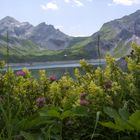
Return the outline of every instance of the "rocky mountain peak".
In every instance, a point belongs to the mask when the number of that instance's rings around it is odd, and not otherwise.
[[[43,22],[37,25],[39,27],[43,27],[47,25],[45,22]]]
[[[26,38],[26,34],[29,34],[30,29],[33,27],[30,23],[26,22],[20,22],[13,18],[14,17],[7,16],[6,17],[0,20],[0,35],[5,36],[7,31],[8,31],[10,37],[14,37],[18,38],[18,37],[22,38]]]
[[[53,25],[49,25],[44,22],[43,22],[38,25],[34,27],[29,37],[30,41],[31,40],[40,46],[44,48],[47,48],[51,50],[63,49],[67,47],[68,45],[68,43],[71,38],[67,35],[63,33],[59,30],[55,29]]]
[[[6,16],[6,17],[0,20],[0,24],[7,25],[14,25],[19,24],[21,23],[12,17],[8,16]]]
[[[44,32],[48,31],[46,32],[51,31],[55,31],[56,30],[53,25],[49,25],[44,22],[41,23],[35,27],[35,30],[39,30],[42,31],[43,30]]]

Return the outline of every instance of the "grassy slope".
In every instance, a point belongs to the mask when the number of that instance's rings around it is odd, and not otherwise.
[[[121,43],[120,41],[115,49],[114,48],[113,56],[117,58],[121,57],[126,56],[127,53],[130,47],[130,42],[129,42],[125,44],[122,40]]]
[[[84,49],[83,49],[85,45],[92,41],[91,38],[85,37],[77,37],[72,40],[68,48],[63,50],[55,51],[45,49],[43,50],[39,48],[40,47],[36,45],[32,42],[28,40],[23,40],[17,41],[18,43],[17,45],[13,47],[8,47],[10,48],[9,51],[10,58],[8,59],[12,62],[25,62],[42,61],[48,61],[65,60],[79,59],[83,57],[85,53]],[[6,46],[0,45],[0,53],[1,59],[6,59],[6,52],[7,54]],[[67,54],[67,57],[63,56],[66,54]]]

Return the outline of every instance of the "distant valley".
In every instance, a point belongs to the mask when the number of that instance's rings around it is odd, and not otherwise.
[[[78,60],[82,58],[89,59],[98,59],[98,44],[99,42],[101,58],[103,58],[107,52],[111,53],[115,57],[120,57],[124,56],[131,51],[130,43],[134,41],[140,44],[140,9],[134,13],[128,16],[125,16],[119,19],[114,20],[104,24],[99,31],[90,36],[86,37],[74,37],[67,35],[59,30],[60,29],[55,29],[53,25],[48,25],[43,22],[36,26],[34,26],[27,22],[20,22],[13,18],[8,16],[0,20],[0,59],[6,60],[7,52],[7,30],[8,32],[9,59],[10,62],[42,62],[51,61],[74,60]],[[100,40],[97,39],[100,35]]]

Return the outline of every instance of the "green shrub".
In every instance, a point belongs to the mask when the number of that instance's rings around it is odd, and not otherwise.
[[[116,140],[130,137],[134,139],[139,138],[139,128],[140,88],[140,47],[135,44],[131,44],[135,52],[126,58],[128,69],[124,72],[119,68],[115,59],[108,55],[106,57],[107,66],[103,69],[99,67],[96,69],[84,60],[80,61],[82,72],[77,68],[75,70],[75,76],[73,80],[68,73],[58,79],[54,76],[49,77],[45,71],[43,70],[39,72],[40,76],[38,79],[33,78],[31,73],[29,70],[25,69],[16,73],[10,69],[4,74],[0,73],[0,140],[20,140],[24,139],[35,140],[37,139],[48,140],[64,139],[69,140],[83,140],[96,139],[107,140],[112,139]],[[127,108],[121,108],[127,101]],[[103,113],[98,113],[105,111],[111,118]],[[98,121],[107,123],[100,123],[103,125],[98,125]],[[111,129],[106,128],[102,126],[110,127]],[[105,106],[109,106],[109,108],[104,108]]]

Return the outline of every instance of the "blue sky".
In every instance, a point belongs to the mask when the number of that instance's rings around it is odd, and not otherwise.
[[[87,36],[92,34],[99,30],[103,24],[104,23],[117,18],[121,18],[123,16],[128,15],[134,12],[139,9],[140,9],[140,0],[0,0],[0,19],[1,19],[6,16],[11,16],[15,18],[20,21],[27,21],[34,25],[36,25],[42,22],[46,22],[47,24],[51,24],[58,28],[65,33],[69,35],[78,36]]]

